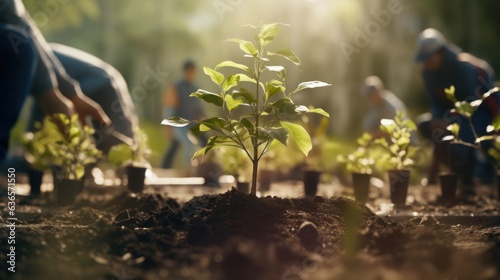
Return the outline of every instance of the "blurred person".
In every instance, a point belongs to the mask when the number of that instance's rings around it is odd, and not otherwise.
[[[126,83],[119,71],[107,63],[92,55],[77,49],[68,46],[52,43],[48,44],[56,57],[61,63],[70,77],[79,83],[80,88],[85,95],[102,107],[104,111],[111,121],[112,130],[98,122],[93,121],[92,125],[96,131],[95,136],[96,144],[97,148],[106,154],[112,146],[119,144],[123,142],[122,137],[126,137],[128,142],[134,141],[134,133],[138,127],[138,120],[130,94]],[[33,131],[35,122],[42,121],[44,115],[40,104],[35,102],[31,111],[31,117],[28,126],[28,131]],[[121,135],[120,140],[115,136],[116,131]]]
[[[394,94],[390,91],[385,89],[383,83],[379,77],[375,76],[370,76],[365,79],[363,92],[368,101],[368,112],[364,119],[363,123],[364,131],[370,133],[375,138],[379,138],[384,136],[384,132],[380,130],[380,123],[382,119],[394,119],[398,111],[406,111],[406,108],[403,102]]]
[[[418,37],[417,42],[415,60],[422,65],[422,75],[430,108],[430,113],[420,116],[418,123],[419,131],[423,137],[430,140],[434,145],[432,164],[428,176],[428,183],[435,183],[440,165],[446,165],[460,176],[461,187],[464,194],[473,194],[474,171],[477,166],[476,152],[472,148],[461,145],[449,145],[441,140],[447,133],[446,128],[451,123],[462,123],[459,137],[469,143],[474,143],[474,136],[472,131],[464,118],[450,112],[454,105],[446,96],[444,90],[452,85],[456,88],[455,93],[457,100],[466,100],[470,102],[479,98],[486,92],[493,87],[493,80],[494,72],[488,63],[469,54],[462,53],[457,47],[447,42],[445,38],[438,30],[430,28],[423,31]],[[491,96],[478,109],[472,119],[475,128],[480,136],[486,134],[486,128],[498,113],[498,98]]]
[[[0,106],[0,163],[4,161],[8,148],[10,131],[18,119],[20,111],[29,92],[39,103],[46,114],[63,113],[70,115],[76,112],[83,118],[90,116],[106,125],[110,125],[110,120],[99,105],[85,96],[82,92],[77,82],[70,78],[61,64],[49,47],[43,36],[34,23],[20,0],[0,0],[0,58],[2,62],[0,66],[0,82],[2,102]]]
[[[196,92],[199,88],[194,84],[196,77],[196,65],[193,61],[189,60],[184,63],[182,68],[183,72],[183,77],[165,91],[163,102],[164,110],[164,118],[168,118],[173,116],[177,116],[189,120],[199,120],[203,118],[204,114],[200,100],[196,98],[191,98],[189,94]],[[196,149],[196,144],[189,138],[189,129],[191,126],[177,128],[166,127],[166,136],[171,139],[171,144],[165,155],[162,166],[165,168],[171,168],[175,155],[182,145],[184,149],[183,154],[183,162],[185,166],[191,167],[191,159]],[[202,137],[201,142],[207,142]]]

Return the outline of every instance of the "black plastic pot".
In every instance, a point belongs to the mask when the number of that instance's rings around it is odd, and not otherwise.
[[[81,180],[77,180],[63,179],[58,182],[58,184],[56,193],[56,197],[57,205],[60,206],[66,206],[71,205],[75,202],[76,196],[83,183],[83,181]]]
[[[126,169],[127,171],[127,176],[128,182],[127,184],[128,190],[134,193],[139,193],[143,192],[145,185],[145,177],[147,169],[147,168],[143,167],[129,166],[128,165]]]
[[[31,168],[27,170],[27,174],[30,186],[30,194],[33,195],[39,195],[41,192],[41,187],[43,176],[43,172],[38,170],[32,169]]]
[[[321,172],[313,170],[307,170],[303,172],[303,179],[305,196],[315,196],[317,192],[318,188],[319,181],[321,173]]]
[[[353,173],[352,175],[354,191],[355,200],[361,203],[366,203],[368,199],[370,182],[371,176],[372,175],[368,174]]]
[[[248,182],[237,182],[237,190],[243,193],[248,194],[249,194],[250,190],[250,183]]]
[[[389,176],[391,196],[391,201],[394,205],[399,206],[404,206],[406,203],[406,199],[410,180],[410,176],[411,172],[408,170],[388,170]]]
[[[451,172],[449,173],[443,173],[439,174],[439,177],[441,189],[441,197],[442,201],[447,202],[452,201],[456,199],[456,194],[458,182],[458,177],[455,173]]]
[[[270,187],[276,176],[275,172],[271,170],[261,170],[259,173],[258,177],[259,189],[261,191],[269,191],[270,189]]]

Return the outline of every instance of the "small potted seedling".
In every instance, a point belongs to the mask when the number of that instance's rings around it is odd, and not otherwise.
[[[455,107],[452,111],[466,119],[474,137],[474,143],[470,143],[460,139],[460,132],[461,126],[457,123],[452,123],[447,128],[450,133],[450,135],[444,137],[442,141],[451,141],[452,144],[458,144],[473,148],[481,152],[485,158],[489,160],[491,164],[497,169],[498,191],[498,197],[500,200],[500,120],[500,116],[495,117],[492,122],[486,129],[486,135],[480,135],[473,123],[472,118],[477,110],[485,100],[494,94],[498,93],[500,89],[496,87],[488,91],[479,99],[470,102],[466,101],[458,101],[455,95],[455,87],[453,86],[444,90],[449,100],[453,102]],[[492,147],[488,149],[485,149],[484,142],[490,142],[493,141]]]
[[[258,183],[259,191],[264,192],[270,190],[271,185],[276,178],[277,168],[277,151],[276,146],[270,148],[267,154],[262,160],[261,169],[260,167],[258,178]]]
[[[286,87],[286,70],[283,66],[274,64],[277,57],[287,59],[300,68],[300,61],[290,49],[281,49],[274,51],[269,51],[268,46],[277,36],[280,24],[275,23],[256,26],[248,25],[255,33],[254,42],[236,38],[228,40],[238,44],[248,63],[242,64],[231,61],[224,61],[214,68],[204,67],[204,71],[219,89],[215,92],[211,92],[201,89],[191,95],[215,106],[221,111],[221,117],[213,117],[203,120],[188,120],[177,117],[173,117],[163,120],[161,124],[177,127],[183,127],[193,124],[191,131],[195,136],[210,131],[214,134],[208,141],[207,145],[195,153],[194,157],[203,156],[212,150],[226,146],[236,147],[242,150],[250,160],[252,164],[251,194],[256,196],[259,163],[263,156],[267,154],[273,141],[286,145],[290,141],[306,156],[312,148],[311,138],[305,129],[294,121],[303,114],[314,113],[329,117],[328,113],[321,109],[314,109],[295,104],[293,97],[299,92],[309,89],[331,86],[325,82],[313,81],[300,83],[295,90],[288,91]],[[223,74],[222,69],[236,69],[228,75]]]
[[[347,156],[339,156],[338,161],[344,163],[347,169],[352,175],[354,190],[355,200],[361,203],[366,203],[368,199],[371,175],[375,164],[375,161],[370,152],[370,148],[373,142],[373,138],[369,133],[365,133],[357,139],[358,146],[356,150]]]
[[[414,122],[407,118],[405,112],[397,112],[395,119],[382,119],[380,129],[387,134],[387,138],[379,138],[374,141],[382,147],[385,152],[382,161],[387,161],[391,195],[391,200],[394,205],[401,206],[405,206],[410,179],[411,169],[414,163],[413,157],[417,154],[418,148],[413,146],[411,142],[412,136],[412,132],[416,130],[416,126]]]
[[[83,177],[85,173],[85,166],[92,163],[96,162],[101,153],[96,147],[92,135],[94,133],[93,129],[87,126],[81,127],[77,114],[70,117],[64,114],[57,114],[53,116],[44,118],[43,125],[37,125],[39,130],[33,134],[31,141],[34,149],[27,149],[28,155],[33,166],[42,169],[46,168],[51,165],[54,171],[54,188],[56,192],[56,201],[59,206],[64,206],[73,204],[77,194],[83,187]]]
[[[41,187],[43,175],[43,172],[51,167],[53,158],[55,153],[55,149],[52,149],[54,142],[50,138],[46,132],[47,129],[45,125],[45,130],[42,130],[42,123],[37,122],[35,125],[36,131],[32,132],[28,132],[23,135],[21,142],[25,149],[25,153],[24,155],[26,160],[30,165],[27,172],[29,178],[30,190],[30,195],[39,195],[41,192]],[[48,122],[48,118],[44,122]]]
[[[312,139],[313,147],[309,155],[305,160],[305,169],[303,172],[303,176],[304,192],[306,196],[315,196],[317,192],[321,176],[324,170],[323,166],[324,144],[326,140],[326,136],[328,125],[328,118],[321,118],[319,125],[314,123],[312,119],[306,116],[302,118],[302,119],[306,126],[308,133],[312,135]]]
[[[108,153],[107,160],[117,166],[125,166],[127,175],[127,186],[128,190],[134,193],[141,193],[144,189],[145,185],[146,171],[150,165],[147,159],[150,156],[151,152],[148,145],[148,136],[141,130],[135,130],[133,143],[123,143],[113,146]]]
[[[248,193],[250,190],[250,185],[249,181],[250,177],[251,164],[244,152],[240,149],[232,147],[221,147],[215,154],[215,160],[221,167],[223,172],[234,177],[236,182],[236,186],[238,190],[244,193]]]

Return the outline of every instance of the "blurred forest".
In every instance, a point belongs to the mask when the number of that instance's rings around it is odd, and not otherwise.
[[[359,123],[365,109],[361,92],[362,82],[366,76],[374,74],[380,76],[385,82],[387,87],[406,102],[412,117],[427,110],[418,66],[413,61],[415,40],[419,32],[428,27],[440,29],[448,39],[463,49],[488,61],[496,69],[500,69],[500,53],[496,50],[500,42],[496,29],[500,24],[500,17],[496,14],[500,9],[500,2],[493,0],[472,1],[468,0],[284,0],[145,0],[23,0],[26,6],[48,40],[72,46],[91,53],[115,66],[125,76],[142,122],[157,124],[161,121],[161,96],[166,86],[180,76],[180,64],[187,58],[192,58],[201,66],[213,66],[223,60],[242,61],[236,44],[222,42],[227,38],[252,36],[249,29],[243,27],[246,23],[256,24],[263,22],[284,22],[292,26],[282,28],[276,45],[288,46],[297,53],[303,64],[302,71],[289,71],[288,83],[292,86],[301,81],[313,79],[332,83],[333,87],[314,92],[307,101],[324,108],[331,113],[330,131],[333,136],[339,138],[350,138],[361,133]],[[353,39],[357,32],[363,32],[374,18],[373,14],[388,9],[389,5],[400,5],[401,12],[392,15],[387,25],[380,28],[375,36],[369,38],[368,45],[360,48],[347,59],[340,46],[343,42],[353,45]],[[153,71],[169,75],[165,78],[158,74],[158,85],[144,88],[143,79]],[[205,88],[211,86],[207,79],[200,74],[198,85]]]

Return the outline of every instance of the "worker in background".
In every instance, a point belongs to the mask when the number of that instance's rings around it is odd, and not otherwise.
[[[449,124],[457,122],[461,124],[460,138],[469,143],[474,143],[474,135],[466,120],[459,116],[449,111],[454,108],[454,104],[447,98],[444,90],[453,85],[456,89],[455,93],[457,100],[464,100],[471,101],[481,98],[483,94],[493,87],[493,71],[487,63],[469,54],[464,54],[455,46],[447,42],[444,36],[437,30],[430,28],[423,31],[417,39],[416,54],[415,59],[422,67],[422,77],[424,81],[430,113],[419,117],[418,126],[420,133],[434,145],[433,158],[428,178],[429,183],[435,183],[440,166],[446,165],[459,175],[462,193],[466,195],[473,195],[474,174],[478,161],[474,149],[460,145],[453,145],[449,146],[441,140],[446,133],[446,129]],[[480,136],[486,134],[486,128],[498,113],[498,100],[493,97],[486,100],[475,113],[472,119],[475,128]]]
[[[363,121],[364,131],[370,133],[375,138],[379,138],[385,135],[380,129],[380,123],[382,119],[394,119],[398,111],[406,111],[406,108],[403,102],[394,94],[390,91],[385,89],[383,83],[379,77],[375,76],[370,76],[365,79],[364,88],[364,94],[368,101],[368,112]]]
[[[204,114],[200,100],[189,96],[199,89],[195,84],[196,74],[196,65],[193,61],[189,60],[184,63],[182,68],[184,76],[166,90],[164,97],[164,118],[168,118],[173,116],[177,116],[189,120],[199,120],[203,118]],[[189,136],[189,130],[190,126],[184,127],[177,127],[173,128],[166,126],[166,131],[167,137],[171,139],[171,144],[165,156],[163,163],[163,168],[171,168],[174,157],[181,146],[183,149],[183,163],[187,168],[191,167],[191,159],[196,149],[196,143],[192,143],[199,140]],[[203,143],[207,141],[203,139],[200,139]]]

